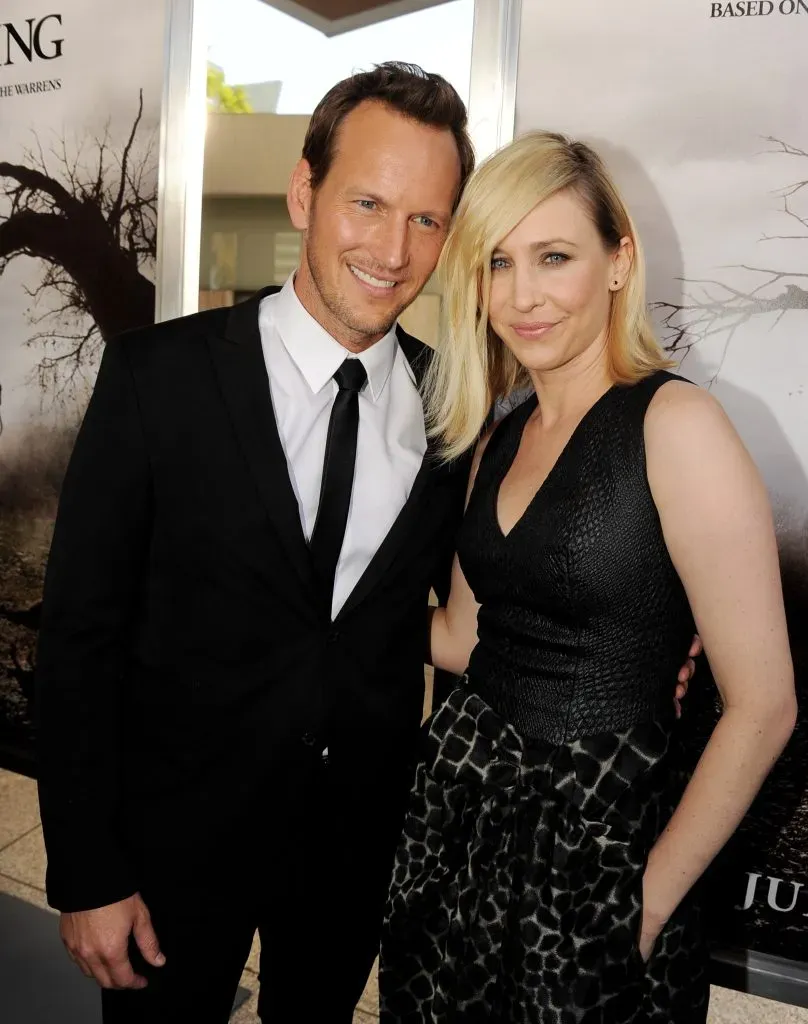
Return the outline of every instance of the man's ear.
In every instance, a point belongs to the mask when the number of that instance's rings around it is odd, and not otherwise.
[[[307,160],[301,158],[296,165],[292,173],[287,193],[287,207],[293,226],[300,231],[308,229],[312,199],[311,176],[311,169]]]

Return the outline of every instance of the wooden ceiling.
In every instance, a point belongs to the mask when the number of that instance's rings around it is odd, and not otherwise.
[[[329,36],[333,36],[443,3],[449,0],[262,0],[267,4],[305,23]]]

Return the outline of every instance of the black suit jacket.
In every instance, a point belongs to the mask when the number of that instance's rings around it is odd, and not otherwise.
[[[78,910],[109,904],[141,888],[143,875],[204,872],[239,835],[245,848],[264,815],[283,831],[283,814],[312,749],[328,743],[332,773],[347,809],[364,819],[375,808],[397,826],[422,710],[426,603],[431,585],[444,597],[468,473],[468,460],[441,464],[431,443],[403,510],[333,624],[318,590],[275,420],[258,328],[258,305],[271,288],[232,308],[212,310],[133,332],[109,341],[63,486],[46,577],[37,662],[41,811],[48,857],[47,898],[59,910]],[[431,355],[428,348],[401,331],[398,340],[419,379]]]

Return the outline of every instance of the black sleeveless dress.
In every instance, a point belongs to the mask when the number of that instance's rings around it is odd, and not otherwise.
[[[458,556],[480,606],[478,636],[465,681],[423,727],[424,746],[395,866],[384,926],[380,967],[382,1022],[496,1022],[516,1024],[695,1024],[706,1021],[708,994],[706,949],[701,936],[697,889],[679,906],[645,964],[637,946],[642,910],[642,877],[647,855],[681,797],[688,778],[679,736],[686,719],[676,720],[673,698],[676,679],[695,631],[687,598],[667,551],[646,475],[643,422],[650,399],[671,374],[660,372],[633,386],[613,386],[586,414],[521,519],[503,536],[496,515],[498,489],[517,452],[524,425],[536,406],[535,394],[514,410],[496,428],[481,462],[460,536]]]

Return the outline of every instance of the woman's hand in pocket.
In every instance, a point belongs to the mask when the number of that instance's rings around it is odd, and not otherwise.
[[[644,963],[650,959],[657,941],[666,923],[666,918],[654,913],[649,904],[648,893],[645,891],[642,919],[638,941],[639,951]]]
[[[652,931],[646,931],[644,926],[642,927],[638,941],[638,947],[643,962],[647,963],[651,956],[661,929]]]

